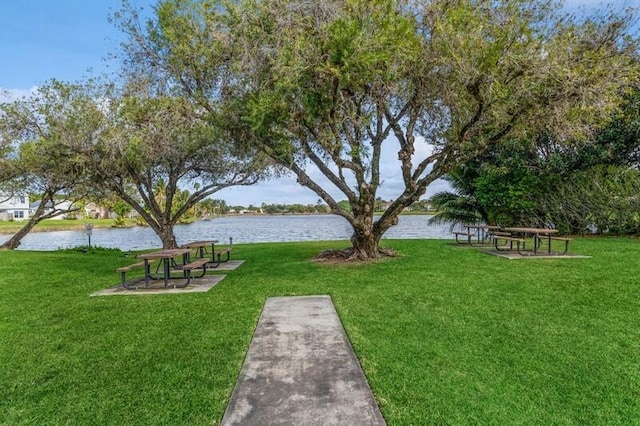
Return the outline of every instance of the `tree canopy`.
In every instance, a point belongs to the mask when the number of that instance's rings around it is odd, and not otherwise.
[[[91,119],[87,112],[94,104],[79,96],[76,88],[72,85],[53,80],[41,87],[30,97],[0,105],[0,140],[5,141],[5,150],[2,162],[0,185],[4,192],[28,194],[39,194],[40,202],[36,210],[25,224],[15,235],[1,246],[6,249],[14,249],[19,246],[23,237],[40,221],[70,212],[69,208],[61,206],[60,201],[70,201],[73,209],[78,210],[78,204],[72,204],[86,195],[84,169],[82,163],[70,148],[69,142],[80,143],[93,135],[97,129],[97,123]]]
[[[89,144],[76,145],[75,149],[87,164],[87,175],[96,191],[102,190],[105,194],[114,194],[132,207],[156,233],[161,240],[164,248],[174,248],[176,244],[173,228],[184,215],[200,201],[224,188],[235,185],[249,185],[255,183],[262,175],[264,168],[254,157],[234,147],[204,116],[209,114],[200,109],[191,101],[183,97],[160,93],[149,96],[137,89],[133,92],[112,94],[107,93],[101,109],[104,126],[101,134]]]
[[[588,139],[561,144],[544,134],[532,139],[513,140],[492,148],[479,158],[456,169],[447,176],[455,191],[436,194],[431,200],[439,211],[432,222],[467,223],[483,222],[505,226],[527,226],[544,227],[552,225],[563,232],[577,234],[596,232],[603,233],[637,233],[640,226],[638,211],[640,180],[637,167],[637,153],[640,146],[640,138],[632,136],[637,132],[637,111],[633,102],[625,102],[623,110],[611,123]]]
[[[353,228],[351,256],[362,259],[378,257],[380,237],[396,222],[398,213],[421,197],[430,183],[506,140],[546,133],[559,142],[587,136],[617,110],[621,96],[637,76],[635,45],[627,35],[629,18],[614,15],[578,22],[562,15],[552,2],[540,1],[321,1],[275,0],[243,3],[232,12],[231,38],[239,53],[241,74],[234,88],[236,128],[246,125],[242,138],[249,138],[280,164],[292,171],[300,183],[316,192],[336,213],[346,218]],[[379,219],[373,219],[373,207],[379,186],[382,145],[394,144],[398,154],[397,173],[402,177],[404,189]],[[320,170],[333,186],[329,189],[310,177],[308,164]],[[334,186],[349,200],[350,209],[342,208],[330,194]]]
[[[607,12],[580,20],[562,13],[554,0],[322,0],[314,2],[303,0],[161,0],[148,22],[140,22],[134,8],[127,5],[112,18],[129,37],[121,52],[124,65],[118,89],[83,98],[87,105],[79,137],[59,137],[60,149],[71,150],[70,166],[81,169],[94,187],[112,192],[132,206],[156,231],[167,248],[175,245],[172,227],[190,207],[223,187],[254,183],[265,171],[264,158],[295,175],[300,184],[313,190],[333,212],[345,218],[354,229],[347,257],[368,260],[389,252],[379,246],[383,234],[398,221],[399,213],[419,200],[431,182],[467,164],[479,161],[501,145],[517,140],[532,140],[542,135],[558,147],[587,140],[619,113],[621,104],[638,80],[637,39],[630,32],[631,14]],[[397,153],[395,168],[403,187],[380,217],[373,218],[379,191],[384,184],[380,162],[393,162],[383,154],[390,148]],[[523,202],[520,191],[514,189],[514,202]],[[193,189],[186,198],[183,188]]]

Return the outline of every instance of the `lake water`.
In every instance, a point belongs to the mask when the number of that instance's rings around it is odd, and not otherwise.
[[[191,224],[175,226],[175,232],[178,244],[196,240],[209,239],[216,239],[223,243],[227,243],[230,236],[235,243],[277,242],[323,240],[340,240],[349,239],[351,235],[351,227],[345,219],[339,216],[331,215],[287,215],[283,216],[229,216],[199,221]],[[132,228],[102,228],[93,230],[91,241],[92,246],[120,248],[122,250],[136,250],[162,247],[160,240],[149,227],[134,227]],[[399,219],[399,224],[388,231],[383,238],[431,239],[452,238],[448,225],[440,226],[427,226],[429,215],[401,215]],[[52,250],[87,245],[88,238],[84,231],[76,230],[50,232],[32,232],[23,239],[20,250]],[[9,239],[11,235],[0,235],[0,243]]]

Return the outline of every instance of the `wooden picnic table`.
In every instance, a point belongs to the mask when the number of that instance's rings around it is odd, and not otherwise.
[[[221,263],[229,261],[231,253],[233,249],[233,238],[229,237],[229,245],[216,249],[214,245],[218,243],[218,240],[207,240],[191,242],[182,245],[183,248],[195,248],[198,250],[197,255],[202,258],[206,252],[206,247],[211,246],[211,259],[209,262],[210,267],[217,267]],[[222,255],[226,255],[224,259],[223,259]]]
[[[187,248],[191,250],[195,250],[196,256],[199,258],[204,258],[210,253],[211,259],[209,262],[211,267],[216,267],[221,263],[215,260],[215,246],[218,242],[218,240],[202,240],[200,241],[195,241],[186,243],[181,246],[183,248]],[[210,247],[210,252],[209,252],[208,248]]]
[[[558,229],[542,228],[514,227],[507,227],[502,230],[512,233],[512,237],[517,237],[523,240],[529,235],[533,237],[534,242],[533,247],[533,255],[538,254],[538,250],[541,246],[544,238],[547,243],[547,253],[551,255],[551,246],[552,236],[560,231],[556,230]],[[518,243],[518,252],[520,247]],[[523,242],[523,250],[524,248],[524,240]],[[497,242],[496,247],[497,249]]]
[[[163,270],[162,278],[164,281],[164,288],[168,287],[168,283],[171,276],[171,270],[174,266],[180,269],[182,277],[187,278],[187,282],[185,285],[190,281],[191,276],[185,272],[183,266],[190,264],[189,260],[190,248],[180,248],[176,249],[165,249],[158,251],[140,254],[135,257],[144,260],[145,278],[145,287],[149,287],[150,281],[153,280],[160,279],[159,275],[153,275],[150,266],[150,262],[157,260],[162,260]],[[176,258],[182,258],[181,264],[176,262]]]
[[[452,232],[455,236],[457,243],[461,244],[465,243],[471,246],[475,244],[471,242],[475,236],[477,240],[477,245],[482,245],[486,241],[490,241],[491,237],[491,231],[499,230],[501,227],[494,225],[484,225],[470,224],[466,224],[462,226],[466,228],[466,232]],[[459,236],[463,236],[466,238],[466,242],[464,240],[463,242],[459,241]]]

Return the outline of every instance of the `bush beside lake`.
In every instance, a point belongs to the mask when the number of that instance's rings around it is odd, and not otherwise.
[[[0,301],[0,424],[212,424],[220,421],[242,364],[264,301],[271,296],[330,294],[388,424],[494,424],[513,423],[572,424],[630,424],[640,417],[640,317],[638,239],[600,239],[574,240],[570,250],[594,258],[507,261],[441,240],[385,240],[401,257],[366,265],[330,266],[309,261],[323,248],[344,248],[345,242],[319,242],[237,245],[233,258],[247,261],[208,293],[146,296],[88,297],[91,293],[119,282],[115,268],[135,261],[116,250],[37,252],[0,252],[2,297]]]

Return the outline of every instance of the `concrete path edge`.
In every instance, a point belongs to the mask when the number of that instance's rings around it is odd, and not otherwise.
[[[330,296],[316,296],[288,297],[269,298],[265,303],[235,387],[221,423],[225,426],[236,425],[370,425],[375,426],[386,425],[360,365],[346,334]]]

